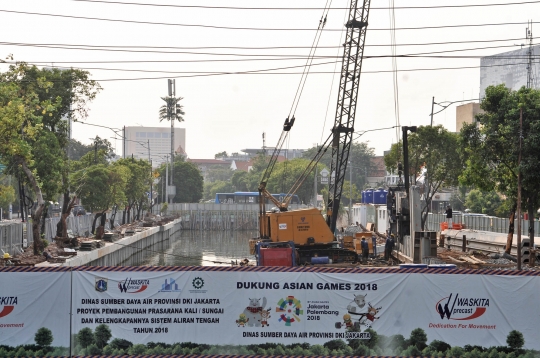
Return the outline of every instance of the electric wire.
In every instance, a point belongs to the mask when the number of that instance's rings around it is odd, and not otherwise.
[[[210,29],[231,30],[271,31],[313,31],[313,28],[269,28],[247,27],[215,26],[217,25],[187,24],[144,21],[120,19],[114,19],[68,15],[55,14],[20,11],[0,9],[0,12],[25,15],[30,15],[54,17],[75,19],[82,20],[89,20],[126,23],[152,25],[174,26],[185,27],[197,27]],[[521,25],[528,23],[522,22],[506,22],[504,23],[470,24],[448,25],[433,26],[411,27],[396,28],[395,30],[416,30],[437,29],[454,28],[475,27],[498,26]],[[388,31],[388,28],[370,28],[370,31]],[[324,29],[327,31],[341,31],[341,29]],[[537,24],[538,22],[531,22]]]
[[[100,45],[78,44],[50,43],[33,43],[0,41],[0,45],[40,46],[82,47],[115,48],[138,48],[161,49],[235,49],[250,50],[254,49],[261,50],[290,49],[300,49],[311,48],[311,46],[227,46],[158,46],[136,45]],[[451,41],[424,43],[382,44],[366,44],[366,47],[380,47],[403,46],[425,46],[470,43],[500,42],[513,41],[521,41],[523,38],[513,38],[509,39],[474,40],[456,41]],[[341,44],[336,46],[318,46],[319,49],[324,49],[343,48]]]
[[[225,75],[253,75],[251,74],[260,75],[294,75],[301,74],[301,72],[262,72],[245,71],[241,72],[214,72],[202,74],[185,75],[173,76],[176,78],[186,78],[205,77]],[[472,66],[450,67],[425,68],[401,69],[400,72],[436,71],[445,70],[459,70],[483,68],[507,66],[526,65],[528,63],[514,63],[510,64],[488,65]],[[112,78],[98,79],[94,81],[101,82],[128,81],[141,80],[154,80],[170,78],[172,76],[161,76],[157,77],[148,77],[126,78]],[[393,70],[377,70],[373,71],[363,71],[362,74],[370,74],[393,73]],[[313,74],[329,74],[338,73],[340,72],[328,71],[320,71],[318,72],[310,72]],[[22,82],[27,82],[27,80],[22,80]],[[50,80],[50,82],[55,82],[55,80]]]
[[[326,125],[327,121],[328,113],[331,99],[332,93],[334,86],[335,77],[337,72],[337,65],[340,61],[335,61],[334,66],[334,74],[332,75],[332,79],[328,98],[323,125],[321,133],[320,143],[322,143],[323,138]],[[343,38],[344,33],[345,35],[345,30],[344,28],[340,35],[339,44],[342,44]],[[349,14],[345,10],[344,15],[343,23],[345,23]],[[339,58],[339,53],[342,47],[343,46],[335,46],[339,49],[338,50],[336,54],[336,58]]]
[[[158,4],[131,2],[108,1],[100,0],[70,0],[76,2],[101,3],[119,5],[131,5],[142,6],[163,7],[186,8],[212,9],[229,10],[306,10],[322,10],[322,8],[314,7],[245,7],[223,6],[193,5]],[[450,8],[486,7],[493,6],[521,5],[539,3],[540,1],[521,1],[519,2],[500,3],[478,4],[452,5],[420,6],[407,6],[395,7],[395,9],[427,9]],[[388,10],[388,7],[374,7],[370,10]],[[348,10],[348,8],[334,8],[331,10]]]

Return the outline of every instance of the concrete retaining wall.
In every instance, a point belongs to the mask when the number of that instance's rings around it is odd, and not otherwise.
[[[138,261],[139,262],[149,255],[146,249],[152,246],[161,244],[169,239],[174,234],[181,229],[181,224],[180,220],[176,220],[163,226],[155,227],[137,233],[132,236],[121,239],[112,243],[106,243],[105,247],[90,251],[79,251],[77,256],[67,260],[62,266],[79,266],[83,265],[102,266],[114,266],[121,265],[127,261],[131,264]]]

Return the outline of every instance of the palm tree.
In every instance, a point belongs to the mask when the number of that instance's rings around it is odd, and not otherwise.
[[[184,121],[183,115],[186,113],[183,110],[183,106],[179,103],[184,97],[175,97],[169,96],[160,98],[167,103],[160,107],[159,114],[160,121],[164,120],[171,120],[180,122]]]

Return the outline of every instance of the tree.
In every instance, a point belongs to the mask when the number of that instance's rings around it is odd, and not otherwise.
[[[480,213],[492,216],[496,215],[496,211],[500,206],[502,201],[498,194],[493,191],[485,193],[477,189],[472,189],[468,194],[465,203],[466,207],[474,213]]]
[[[292,188],[308,166],[311,161],[301,158],[297,158],[295,159],[286,161],[276,164],[267,184],[267,190],[272,193],[288,193]],[[311,202],[314,194],[313,188],[314,176],[314,171],[312,171],[296,192],[301,201],[305,203]],[[323,169],[323,165],[319,165],[319,171]]]
[[[40,328],[39,328],[35,335],[34,339],[37,345],[41,346],[42,347],[46,347],[50,346],[53,341],[53,337],[52,332],[48,328],[42,327]]]
[[[69,203],[69,187],[66,154],[69,130],[67,118],[77,121],[86,118],[88,114],[87,104],[94,99],[101,88],[97,82],[89,79],[89,72],[80,70],[41,69],[22,62],[10,66],[8,71],[0,74],[0,83],[17,87],[17,94],[24,109],[26,118],[24,125],[30,128],[39,129],[39,135],[21,132],[21,141],[11,141],[16,146],[24,141],[29,147],[25,156],[8,156],[10,167],[9,173],[17,175],[22,171],[27,179],[25,184],[32,186],[37,203],[37,207],[32,213],[35,255],[41,250],[39,238],[39,228],[42,214],[44,210],[43,196],[50,199],[59,192],[64,194],[64,202]],[[63,213],[60,225],[65,225],[65,216],[69,215],[70,205],[63,205]],[[22,128],[22,125],[11,129]],[[4,116],[0,115],[3,121]]]
[[[412,329],[411,334],[407,344],[410,346],[414,346],[420,350],[421,352],[427,345],[427,336],[424,330],[420,328],[417,328],[413,330]]]
[[[226,151],[221,151],[223,152],[220,152],[216,154],[215,155],[215,159],[225,158],[229,156],[228,155]]]
[[[525,342],[524,338],[522,333],[516,330],[512,330],[508,335],[506,341],[506,342],[510,348],[516,350],[522,348]]]
[[[4,185],[0,184],[0,207],[5,207],[11,203],[15,200],[15,191],[13,187],[8,185]]]
[[[212,168],[208,170],[207,177],[208,181],[212,182],[219,181],[230,181],[234,173],[234,171],[228,167],[224,168],[225,167],[215,167],[217,168]]]
[[[104,347],[112,336],[110,328],[106,325],[104,324],[100,324],[95,328],[95,332],[94,334],[96,345],[101,349]]]
[[[368,143],[352,143],[349,155],[349,163],[345,174],[345,178],[350,178],[350,172],[352,169],[352,180],[358,189],[364,188],[368,182],[367,179],[368,174],[375,168],[372,162],[372,158],[375,156],[373,148],[368,147]],[[324,154],[319,162],[329,169],[331,168],[331,149],[328,149]],[[314,158],[317,151],[318,151],[318,147],[314,147],[307,150],[303,153],[303,158],[310,160]]]
[[[81,347],[85,348],[94,343],[95,342],[94,335],[91,329],[87,327],[85,327],[78,332],[77,336],[77,340]]]
[[[220,181],[216,181],[216,182],[204,184],[204,198],[208,200],[216,198],[215,197],[217,192],[218,193],[227,193],[234,192],[234,188],[232,184],[230,182]]]
[[[540,180],[540,162],[538,158],[540,147],[540,91],[523,87],[517,91],[513,91],[502,85],[497,86],[489,86],[486,90],[485,96],[480,105],[485,112],[476,116],[476,123],[464,127],[461,132],[462,140],[463,158],[467,166],[460,177],[462,183],[475,186],[479,189],[486,192],[494,190],[502,194],[513,201],[511,208],[506,252],[510,253],[514,228],[514,218],[516,207],[518,172],[522,174],[522,205],[529,213],[531,227],[533,227],[534,213],[539,203],[540,195],[540,189],[537,184]],[[522,155],[521,164],[518,165],[519,154],[520,116],[522,116],[523,126]],[[534,230],[529,231],[530,245],[534,245]]]
[[[231,182],[236,191],[241,191],[246,192],[251,191],[249,187],[248,188],[249,182],[248,178],[249,174],[250,173],[243,171],[239,170],[235,170],[233,174],[231,180]]]
[[[38,140],[44,132],[44,122],[43,118],[56,111],[59,105],[59,100],[53,102],[49,100],[41,101],[35,91],[29,90],[25,92],[18,82],[24,75],[24,66],[10,66],[10,71],[0,75],[0,131],[2,135],[0,139],[0,154],[4,161],[12,164],[7,168],[10,173],[16,173],[20,167],[33,191],[37,202],[37,207],[32,213],[33,226],[34,254],[39,254],[42,249],[40,230],[41,217],[45,204],[41,188],[42,184],[34,166],[35,155],[32,144]],[[37,87],[52,87],[52,83],[41,80],[37,82]]]
[[[175,97],[169,96],[167,97],[161,97],[161,99],[167,103],[161,106],[159,112],[159,116],[160,122],[164,120],[170,121],[171,120],[180,122],[184,121],[183,115],[186,113],[183,110],[183,105],[179,104],[183,97]]]
[[[203,185],[203,178],[197,166],[192,163],[184,161],[184,157],[176,156],[174,162],[174,183],[172,184],[176,186],[176,195],[174,199],[174,203],[192,203],[199,202],[203,195],[204,186]],[[158,185],[158,192],[161,192],[162,180],[165,180],[165,164],[162,164],[158,170],[161,179]]]
[[[419,186],[424,202],[421,208],[421,224],[422,230],[424,230],[433,197],[439,189],[446,187],[451,187],[457,185],[459,175],[463,169],[461,159],[458,152],[458,135],[450,132],[441,125],[437,126],[422,126],[418,127],[417,132],[409,135],[409,164],[410,175],[414,177],[410,184]],[[392,171],[396,171],[399,158],[399,150],[402,146],[401,142],[392,145],[392,149],[390,153],[385,156],[385,163]]]
[[[139,159],[126,158],[124,159],[120,159],[112,164],[113,166],[124,167],[128,169],[130,173],[126,187],[125,195],[126,197],[128,209],[128,216],[132,208],[142,201],[147,200],[147,196],[146,193],[149,192],[152,178],[151,175],[151,168],[150,164],[147,160]],[[122,223],[126,222],[126,210],[124,211]],[[161,184],[159,184],[157,189],[161,189]],[[128,217],[127,221],[130,221]]]

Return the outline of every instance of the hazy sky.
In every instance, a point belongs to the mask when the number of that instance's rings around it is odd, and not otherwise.
[[[297,121],[286,146],[290,148],[309,148],[327,136],[334,120],[340,67],[332,62],[341,59],[342,30],[345,17],[349,0],[279,0],[267,1],[213,0],[185,1],[159,0],[118,0],[129,4],[108,1],[46,0],[0,0],[0,56],[14,55],[15,59],[43,66],[75,67],[87,69],[104,89],[90,105],[89,123],[119,128],[123,126],[168,126],[158,120],[158,109],[164,102],[159,98],[167,94],[167,78],[176,78],[177,95],[184,97],[185,122],[178,125],[186,128],[186,150],[190,158],[211,158],[220,151],[232,152],[262,146],[262,133],[266,131],[267,147],[275,145],[290,109],[315,32],[325,5],[331,1],[331,10],[313,63],[328,63],[312,67],[296,113]],[[432,96],[439,102],[479,98],[480,57],[516,49],[524,41],[526,22],[540,12],[540,1],[522,0],[395,0],[395,15],[397,55],[424,54],[414,58],[398,58],[399,117],[401,125],[429,125]],[[369,57],[391,55],[390,16],[390,1],[372,0],[361,79],[355,128],[359,132],[396,125],[392,73],[391,57]],[[367,141],[379,156],[397,140],[395,129],[365,133],[359,140]],[[73,130],[74,137],[87,144],[96,135],[107,138],[114,136],[112,131],[75,123]],[[455,130],[455,106],[434,116],[434,124],[442,124],[451,131]],[[269,69],[261,74],[215,74]],[[89,19],[38,15],[29,13],[95,18]],[[303,8],[320,8],[316,10],[287,10],[274,8]],[[132,3],[171,5],[177,6],[145,6]],[[95,19],[126,20],[139,22],[100,21]],[[439,7],[477,4],[490,6]],[[265,7],[265,10],[247,10],[246,7]],[[399,7],[427,7],[423,9],[399,9]],[[498,24],[490,26],[460,26],[458,25]],[[523,3],[496,7],[492,4]],[[117,152],[121,154],[121,142],[117,141]],[[234,10],[211,7],[238,7]]]

